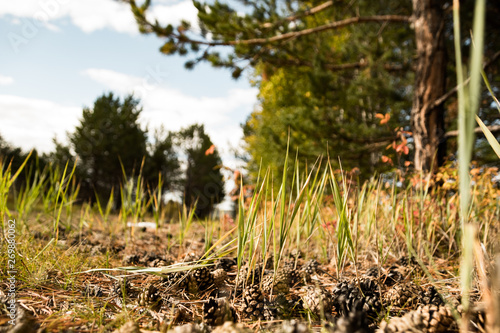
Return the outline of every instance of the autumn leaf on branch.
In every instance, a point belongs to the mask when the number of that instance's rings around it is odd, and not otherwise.
[[[380,125],[382,125],[387,124],[390,119],[390,115],[389,113],[385,114],[378,113],[374,116],[377,118],[382,120],[380,120]]]
[[[214,153],[215,149],[215,145],[213,143],[205,152],[205,156],[212,155]]]

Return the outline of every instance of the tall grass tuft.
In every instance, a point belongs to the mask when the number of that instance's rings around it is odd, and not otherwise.
[[[32,152],[30,152],[19,168],[12,175],[12,165],[10,162],[7,166],[5,161],[0,161],[0,217],[2,220],[2,229],[5,229],[5,214],[10,218],[11,214],[7,206],[8,199],[10,190],[15,181],[25,166],[27,162],[30,157]]]
[[[26,225],[25,221],[40,200],[43,192],[45,190],[47,178],[47,169],[40,171],[37,166],[32,165],[32,166],[28,172],[26,177],[28,181],[22,186],[19,192],[15,198],[15,205],[19,220],[20,220]],[[33,180],[31,183],[29,180],[33,174]]]
[[[53,214],[53,230],[54,236],[58,241],[59,233],[59,225],[63,208],[73,205],[73,199],[77,197],[78,187],[72,180],[76,169],[76,162],[74,163],[72,169],[67,176],[68,171],[69,161],[68,161],[65,166],[63,173],[60,179],[57,183],[57,189],[54,203]],[[70,221],[66,224],[70,227]],[[72,187],[72,191],[68,190]]]
[[[354,259],[354,246],[350,226],[350,222],[348,216],[347,200],[349,191],[345,177],[341,172],[343,188],[343,194],[342,196],[341,191],[330,163],[329,167],[330,173],[330,184],[337,213],[337,274],[340,274],[348,254]]]
[[[474,267],[474,246],[476,239],[477,226],[469,220],[471,195],[470,180],[470,164],[474,139],[475,116],[477,112],[481,90],[481,76],[483,56],[485,10],[485,0],[476,1],[474,16],[471,57],[469,68],[470,72],[470,82],[466,90],[462,64],[459,10],[459,0],[454,0],[453,14],[456,63],[458,88],[458,102],[459,118],[458,122],[459,134],[458,142],[459,154],[459,180],[460,202],[460,223],[462,227],[462,253],[461,272],[462,303],[465,314],[461,323],[461,332],[468,332],[468,312],[470,304],[469,300]]]

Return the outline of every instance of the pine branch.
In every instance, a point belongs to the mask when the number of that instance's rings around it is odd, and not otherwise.
[[[392,22],[408,23],[412,20],[410,16],[398,15],[379,15],[363,17],[354,17],[330,23],[316,27],[273,36],[268,38],[253,38],[244,40],[220,41],[210,41],[193,39],[183,34],[181,35],[173,32],[168,35],[165,35],[163,29],[156,24],[151,23],[146,17],[144,13],[140,15],[136,14],[136,20],[141,24],[149,28],[151,32],[155,32],[158,36],[167,37],[173,37],[178,39],[182,38],[182,42],[201,45],[214,46],[256,45],[272,43],[296,38],[316,33],[343,28],[357,23]],[[121,0],[132,5],[133,1],[131,0]]]
[[[457,85],[442,96],[433,102],[431,106],[430,105],[429,110],[431,110],[439,106],[456,93],[459,87],[459,85]],[[499,51],[494,54],[492,58],[486,62],[483,66],[483,70],[484,70],[494,63],[500,56],[500,51]],[[466,85],[470,82],[470,77],[465,80],[463,84]]]
[[[277,22],[273,23],[268,22],[263,24],[261,27],[264,28],[272,28],[283,25],[283,24],[288,22],[292,22],[298,19],[312,15],[313,15],[326,9],[332,6],[333,6],[334,2],[331,0],[305,11],[302,13],[295,14]]]
[[[312,34],[329,30],[334,30],[358,23],[389,22],[395,22],[408,23],[412,20],[410,16],[396,15],[376,15],[378,16],[359,17],[355,17],[333,22],[316,27],[274,36],[269,38],[258,38],[225,42],[216,42],[211,45],[250,45],[271,43],[300,37]]]
[[[459,131],[457,130],[453,130],[445,133],[444,138],[447,139],[453,137],[457,137],[459,133]],[[492,125],[486,127],[493,133],[500,133],[500,125]],[[474,129],[474,133],[477,134],[483,134],[481,127],[477,127]]]

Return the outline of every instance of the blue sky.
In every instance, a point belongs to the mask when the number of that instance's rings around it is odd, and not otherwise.
[[[128,6],[113,0],[19,0],[0,3],[0,64],[0,133],[8,142],[27,150],[34,147],[43,152],[48,152],[53,148],[52,137],[64,142],[66,132],[74,129],[78,122],[83,106],[92,106],[94,100],[104,92],[113,91],[121,96],[133,92],[141,98],[144,109],[140,122],[152,130],[162,125],[169,130],[176,130],[194,123],[203,123],[214,142],[221,152],[226,165],[232,166],[236,163],[229,148],[237,146],[242,134],[240,125],[257,104],[257,90],[251,87],[245,77],[235,82],[227,70],[215,69],[203,64],[190,71],[183,68],[186,58],[161,55],[158,49],[162,44],[161,40],[152,35],[140,35]],[[195,21],[196,10],[190,1],[155,0],[152,12],[162,23],[175,23],[183,19]]]

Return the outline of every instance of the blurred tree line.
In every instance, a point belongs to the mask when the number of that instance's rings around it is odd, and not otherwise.
[[[85,107],[79,124],[72,133],[68,133],[68,145],[55,141],[55,151],[41,155],[34,151],[27,164],[24,175],[20,177],[17,185],[21,186],[35,173],[31,170],[42,170],[49,165],[63,169],[67,166],[71,168],[76,163],[75,176],[80,185],[79,198],[94,204],[98,198],[104,204],[113,192],[114,197],[113,202],[120,206],[120,188],[124,183],[141,175],[147,190],[154,194],[160,187],[162,192],[179,192],[187,207],[196,207],[196,215],[200,218],[206,217],[212,210],[214,205],[220,203],[224,197],[224,183],[221,171],[222,161],[219,153],[202,125],[195,124],[176,132],[165,131],[162,127],[151,134],[139,124],[139,117],[142,111],[139,100],[130,95],[122,99],[109,93],[97,98],[92,107]],[[18,148],[14,148],[0,137],[0,160],[4,161],[4,168],[11,162],[13,170],[17,170],[29,154]]]

